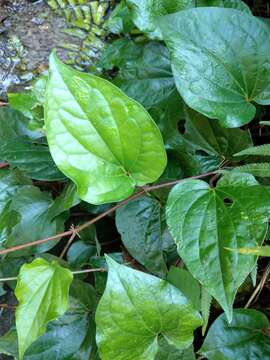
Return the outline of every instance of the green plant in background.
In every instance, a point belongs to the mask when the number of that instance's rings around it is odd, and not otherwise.
[[[106,24],[110,40],[97,64],[101,75],[79,71],[61,62],[54,51],[51,55],[49,74],[37,79],[25,93],[9,93],[9,107],[0,108],[2,123],[0,130],[0,266],[2,293],[9,287],[14,290],[18,303],[16,310],[16,325],[0,338],[0,351],[20,360],[58,359],[73,360],[193,360],[198,356],[211,360],[260,360],[269,358],[270,346],[268,308],[243,309],[245,299],[249,308],[261,288],[269,271],[269,266],[253,293],[250,277],[256,286],[258,256],[269,256],[269,236],[268,221],[270,216],[268,123],[260,114],[267,113],[270,102],[268,79],[270,75],[269,30],[265,22],[254,16],[244,2],[233,0],[186,1],[172,0],[127,0],[119,2]],[[105,2],[63,1],[49,1],[54,9],[62,12],[71,24],[87,32],[89,12]],[[266,137],[255,136],[258,127],[266,132]],[[99,20],[104,19],[105,7],[101,7]]]

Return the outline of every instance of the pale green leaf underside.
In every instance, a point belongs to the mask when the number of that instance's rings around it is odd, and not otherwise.
[[[167,159],[161,135],[159,130],[150,116],[142,106],[128,97],[119,89],[107,81],[89,74],[79,72],[65,65],[58,60],[54,53],[50,58],[50,74],[46,94],[45,119],[47,137],[51,153],[56,164],[62,172],[76,183],[79,196],[84,200],[90,203],[97,204],[121,200],[132,194],[136,185],[140,186],[157,180],[165,168]]]
[[[264,239],[270,207],[270,199],[267,190],[257,182],[251,175],[230,173],[219,181],[216,189],[210,188],[206,182],[199,180],[187,180],[174,187],[169,196],[167,204],[167,223],[178,247],[179,254],[194,277],[198,279],[208,291],[221,305],[230,320],[232,315],[232,305],[237,290],[254,267],[256,261],[255,257],[246,257],[227,251],[225,247],[234,248],[259,246]]]
[[[22,360],[25,352],[30,345],[40,336],[45,333],[48,322],[55,319],[66,311],[68,307],[68,298],[69,288],[73,278],[72,274],[68,269],[64,269],[55,262],[49,263],[43,259],[37,258],[32,263],[23,265],[20,271],[15,292],[19,305],[16,310],[16,327],[18,335],[19,351],[19,359]]]
[[[107,260],[109,267],[109,272],[106,289],[100,302],[96,313],[97,335],[97,342],[99,349],[99,353],[102,360],[154,360],[158,350],[158,335],[163,335],[170,344],[181,350],[190,346],[193,340],[193,332],[201,323],[200,315],[182,293],[176,288],[167,282],[158,278],[116,263],[116,262],[107,256]]]
[[[162,31],[164,39],[172,55],[172,66],[177,88],[186,103],[192,108],[213,119],[219,119],[224,127],[238,127],[249,122],[254,118],[256,109],[252,102],[265,105],[270,104],[270,73],[269,69],[270,57],[269,29],[259,20],[251,15],[235,9],[213,8],[195,8],[165,16],[159,19],[159,26]]]

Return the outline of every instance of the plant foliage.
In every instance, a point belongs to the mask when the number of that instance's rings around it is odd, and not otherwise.
[[[25,92],[9,94],[9,104],[0,108],[0,294],[9,297],[13,291],[17,300],[16,305],[0,300],[0,306],[15,313],[15,323],[0,339],[0,352],[20,360],[193,360],[199,357],[211,360],[260,360],[270,358],[269,304],[258,304],[258,296],[270,270],[259,256],[269,256],[270,178],[269,146],[270,64],[269,25],[250,10],[244,1],[236,0],[123,0],[119,2],[58,0],[50,1],[50,6],[64,14],[68,22],[90,36],[106,38],[108,43],[100,59],[84,72],[67,65],[52,51],[49,63],[49,74],[42,74]],[[106,8],[117,5],[108,20]],[[103,23],[100,33],[96,25]],[[266,285],[263,291],[270,293]]]

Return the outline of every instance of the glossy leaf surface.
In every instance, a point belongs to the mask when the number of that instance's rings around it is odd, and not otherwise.
[[[238,309],[234,311],[232,324],[228,323],[224,314],[218,317],[218,318],[211,326],[200,352],[205,357],[210,360],[229,360],[236,358],[240,360],[244,360],[248,359],[257,360],[267,359],[269,357],[270,349],[270,338],[266,333],[269,328],[269,322],[266,316],[261,312],[251,309]]]
[[[16,326],[18,334],[19,352],[19,360],[23,359],[24,354],[27,348],[40,336],[46,331],[47,323],[55,319],[66,311],[68,307],[68,298],[69,288],[73,278],[72,272],[60,266],[55,262],[49,263],[41,258],[37,258],[30,264],[24,264],[20,271],[15,292],[19,305],[16,310]]]
[[[99,304],[96,315],[97,331],[97,342],[102,360],[154,360],[158,350],[157,336],[162,334],[170,343],[180,350],[186,348],[192,343],[193,337],[193,332],[201,323],[201,319],[199,313],[194,310],[191,304],[180,291],[168,283],[160,279],[118,264],[107,256],[107,260],[109,267],[109,273],[105,292]]]
[[[63,64],[52,54],[50,60],[50,77],[47,89],[45,119],[46,129],[50,150],[55,162],[62,172],[76,183],[79,195],[83,200],[95,204],[118,201],[131,195],[136,185],[142,185],[153,182],[160,176],[166,165],[166,157],[160,132],[151,118],[141,105],[126,96],[117,88],[106,80],[74,70]]]
[[[228,319],[232,320],[232,306],[237,290],[256,264],[256,257],[246,257],[227,251],[224,247],[235,248],[249,246],[259,246],[263,242],[267,228],[267,223],[270,212],[270,198],[267,190],[256,181],[251,175],[243,174],[230,174],[219,181],[216,188],[210,188],[206,182],[199,180],[187,180],[174,187],[169,196],[167,204],[167,222],[178,247],[178,252],[193,276],[200,281],[208,291],[220,304],[226,313]]]
[[[198,8],[180,12],[160,18],[159,25],[163,33],[163,37],[169,47],[172,57],[172,66],[177,88],[186,103],[192,108],[213,119],[219,119],[224,127],[239,127],[249,122],[254,118],[256,111],[253,102],[260,104],[270,104],[269,71],[269,54],[270,46],[268,40],[270,33],[269,29],[260,21],[254,17],[244,12],[233,9],[213,8]]]

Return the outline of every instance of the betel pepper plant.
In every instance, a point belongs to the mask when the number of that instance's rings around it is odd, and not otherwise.
[[[1,295],[13,289],[16,297],[16,325],[0,338],[0,352],[21,360],[99,360],[193,360],[197,357],[212,360],[251,359],[270,359],[269,310],[254,301],[269,275],[269,264],[262,275],[257,273],[258,256],[269,256],[268,223],[270,212],[269,180],[270,176],[268,115],[270,66],[270,29],[266,20],[255,17],[244,2],[236,0],[202,0],[194,1],[172,0],[125,0],[117,6],[108,22],[109,42],[94,72],[81,72],[64,64],[53,51],[50,57],[49,75],[40,76],[25,93],[9,93],[9,106],[0,108],[0,247]],[[0,304],[5,309],[11,304]]]

